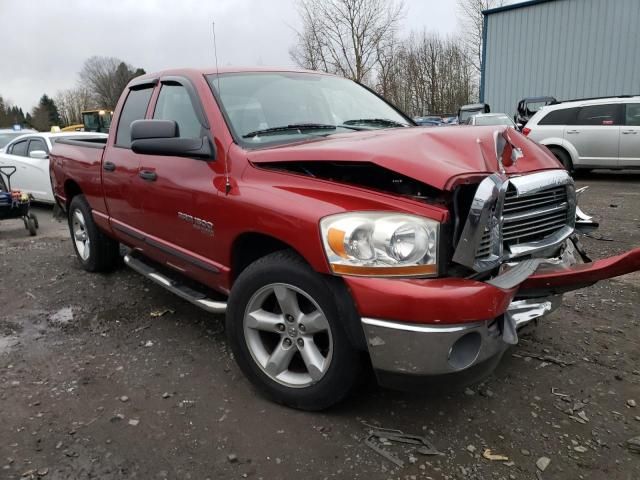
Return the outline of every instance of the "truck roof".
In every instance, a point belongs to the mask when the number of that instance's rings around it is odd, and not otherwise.
[[[150,79],[154,79],[158,77],[172,75],[188,75],[192,76],[203,75],[214,75],[218,73],[222,74],[231,73],[267,73],[271,72],[306,73],[331,76],[337,76],[325,72],[301,69],[293,67],[284,67],[266,66],[262,67],[256,66],[227,66],[218,68],[214,67],[204,68],[181,68],[165,70],[149,73],[135,78],[136,81]]]

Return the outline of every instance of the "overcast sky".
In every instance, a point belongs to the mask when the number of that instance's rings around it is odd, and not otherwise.
[[[215,19],[219,65],[292,65],[287,51],[294,42],[294,30],[300,25],[294,0],[97,0],[93,1],[71,0],[0,0],[0,95],[29,112],[44,92],[52,96],[59,90],[75,86],[83,61],[93,55],[114,56],[148,72],[175,67],[202,67],[214,64],[211,22]],[[406,11],[402,26],[402,34],[425,29],[453,35],[457,30],[456,9],[454,0],[405,0]]]

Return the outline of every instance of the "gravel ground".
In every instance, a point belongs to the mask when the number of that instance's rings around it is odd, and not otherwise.
[[[65,225],[52,220],[50,210],[39,209],[41,228],[38,237],[30,238],[20,222],[0,222],[0,471],[0,478],[99,479],[313,478],[420,479],[640,479],[640,454],[632,452],[626,442],[640,433],[640,393],[640,272],[566,295],[565,305],[521,338],[521,343],[508,352],[496,372],[483,384],[461,391],[434,391],[427,395],[381,390],[370,381],[345,403],[324,413],[304,413],[275,405],[258,396],[233,363],[222,330],[222,318],[210,316],[124,268],[106,276],[83,273],[74,258]],[[580,203],[602,223],[599,232],[583,242],[596,259],[640,245],[640,174],[594,174],[578,181],[592,186]],[[385,447],[405,463],[401,469],[363,444],[369,424],[425,436],[443,455],[422,456],[413,445],[393,444]],[[508,459],[489,459],[487,450]]]

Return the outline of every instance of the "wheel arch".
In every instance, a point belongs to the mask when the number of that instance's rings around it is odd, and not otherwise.
[[[296,251],[293,247],[287,243],[275,237],[265,234],[257,232],[245,232],[236,237],[232,243],[231,252],[231,267],[230,278],[233,283],[238,277],[251,263],[271,253],[281,250],[290,249]]]
[[[295,253],[320,275],[324,278],[325,282],[335,298],[339,316],[343,319],[343,326],[352,345],[358,350],[366,351],[366,342],[360,320],[360,315],[347,286],[341,277],[331,275],[325,272],[319,272],[293,245],[271,235],[259,232],[244,232],[234,240],[231,250],[231,267],[230,278],[231,286],[242,272],[252,263],[262,257],[281,250],[289,250]]]
[[[70,204],[73,198],[78,195],[83,193],[82,190],[77,182],[71,179],[67,179],[64,184],[65,204],[65,209],[68,210]]]

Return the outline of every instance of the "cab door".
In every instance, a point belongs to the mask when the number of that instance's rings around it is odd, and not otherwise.
[[[625,120],[624,124],[621,128],[620,143],[620,152],[619,167],[623,168],[634,167],[640,167],[640,103],[630,103],[625,105]]]
[[[170,266],[206,274],[218,270],[209,259],[213,244],[214,226],[218,213],[217,191],[214,185],[215,161],[167,155],[141,155],[138,175],[134,183],[144,214],[142,225],[147,236],[146,241]],[[212,135],[198,94],[190,81],[183,77],[171,77],[160,78],[160,88],[152,115],[152,119],[171,120],[177,122],[179,138],[200,138]]]
[[[612,104],[600,104],[588,105],[580,107],[572,124],[565,127],[564,140],[569,143],[576,149],[578,156],[575,166],[589,167],[614,168],[618,166],[620,130],[622,115],[622,104],[610,103]]]
[[[112,227],[121,240],[130,245],[138,245],[142,243],[143,236],[139,226],[143,217],[142,209],[135,186],[138,175],[139,166],[142,155],[134,153],[131,149],[131,124],[134,120],[145,119],[155,85],[154,83],[129,86],[130,87],[120,113],[117,127],[115,131],[115,139],[110,138],[104,153],[101,172],[102,176],[104,195],[107,211]]]

